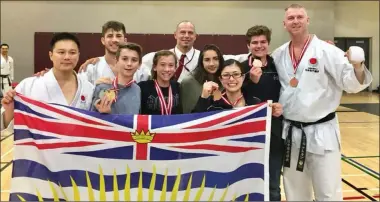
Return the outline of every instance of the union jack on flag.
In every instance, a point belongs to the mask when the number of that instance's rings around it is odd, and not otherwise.
[[[269,153],[271,110],[267,103],[230,110],[178,115],[107,115],[55,104],[46,103],[34,100],[19,94],[15,98],[14,131],[14,162],[11,185],[10,201],[45,201],[50,200],[73,201],[135,201],[139,200],[154,201],[233,201],[259,201],[268,200],[269,182],[268,162]]]

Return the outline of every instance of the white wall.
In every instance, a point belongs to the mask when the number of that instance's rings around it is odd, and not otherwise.
[[[372,38],[370,50],[371,51],[370,60],[370,69],[373,75],[372,89],[376,89],[379,85],[379,1],[337,1],[335,7],[335,37],[370,37]]]
[[[69,1],[65,2],[49,1],[40,2],[32,1],[1,1],[1,41],[10,44],[10,55],[14,57],[16,65],[15,78],[18,81],[33,74],[34,68],[34,32],[58,32],[62,31],[75,32],[101,32],[101,27],[107,20],[118,20],[126,24],[128,33],[165,33],[172,34],[178,22],[186,19],[194,22],[198,33],[203,34],[244,34],[248,28],[256,24],[264,24],[271,28],[273,32],[271,48],[275,48],[287,40],[289,35],[283,30],[282,20],[284,13],[284,8],[294,2],[274,1],[204,1],[190,1],[186,2],[180,1],[153,2],[145,1]],[[323,1],[317,2],[298,2],[307,7],[311,20],[310,30],[323,39],[333,39],[334,33],[334,2]]]

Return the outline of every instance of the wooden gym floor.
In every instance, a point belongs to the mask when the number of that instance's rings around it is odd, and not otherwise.
[[[357,94],[344,94],[341,102],[341,106],[337,109],[340,125],[342,144],[342,180],[344,200],[351,201],[379,201],[379,93],[362,92]],[[13,140],[13,135],[6,132],[1,132],[1,196],[0,201],[8,201],[12,168]],[[285,201],[284,193],[281,194]]]

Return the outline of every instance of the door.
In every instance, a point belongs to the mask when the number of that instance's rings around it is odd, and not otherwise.
[[[335,45],[343,51],[345,52],[347,51],[346,44],[346,40],[345,38],[335,37],[334,40]]]
[[[370,65],[369,61],[370,57],[370,51],[369,46],[370,38],[358,37],[335,37],[334,40],[335,45],[345,52],[347,51],[350,46],[357,46],[362,47],[365,53],[365,62],[364,62],[367,69],[370,69]]]
[[[369,64],[370,58],[370,48],[369,44],[370,42],[370,38],[360,37],[335,37],[334,40],[335,45],[341,49],[345,52],[347,51],[350,46],[357,46],[362,47],[365,53],[365,61],[364,63],[368,70],[370,69],[370,62]],[[364,90],[362,91],[368,91],[369,89],[369,87]]]

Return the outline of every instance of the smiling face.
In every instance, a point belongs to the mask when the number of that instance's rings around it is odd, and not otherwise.
[[[252,36],[251,39],[250,43],[247,46],[250,51],[251,52],[253,56],[262,57],[266,56],[268,53],[269,43],[265,35],[261,35],[259,36]]]
[[[118,49],[118,45],[121,44],[125,43],[127,41],[124,35],[123,30],[116,31],[113,29],[108,29],[105,33],[103,37],[101,39],[102,44],[105,46],[106,51],[112,54],[116,54],[116,52]]]
[[[79,50],[78,46],[74,41],[70,40],[60,40],[55,43],[53,49],[49,53],[50,59],[53,63],[53,67],[61,71],[73,71],[77,64],[79,59]]]
[[[221,83],[226,91],[229,92],[235,92],[240,91],[245,77],[242,73],[241,68],[235,63],[232,64],[227,66],[225,66],[221,72],[220,78],[219,78]]]
[[[292,35],[301,35],[307,32],[308,27],[309,23],[309,18],[305,9],[303,8],[288,8],[286,12],[285,13],[285,17],[283,22],[284,24],[284,28]]]
[[[193,46],[196,39],[195,27],[194,26],[191,22],[183,22],[179,24],[176,31],[175,30],[174,36],[177,41],[177,46],[187,49],[191,48]]]
[[[119,55],[116,65],[117,69],[118,67],[118,72],[121,76],[126,77],[133,77],[134,74],[139,67],[140,66],[139,55],[135,50],[131,50],[126,48],[124,48],[120,50],[120,57]]]
[[[217,71],[219,67],[219,61],[218,54],[213,50],[208,50],[204,52],[203,57],[203,63],[204,69],[205,69],[207,73],[211,74],[215,74]]]
[[[158,58],[157,65],[156,64],[153,68],[153,71],[156,71],[157,80],[160,80],[166,82],[170,81],[174,74],[176,69],[176,61],[173,55],[163,55]]]

